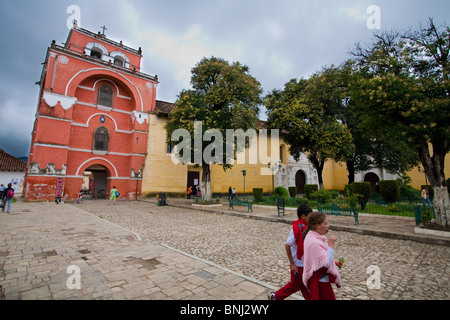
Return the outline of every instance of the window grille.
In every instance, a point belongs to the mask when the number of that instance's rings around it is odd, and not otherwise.
[[[104,127],[100,127],[95,130],[94,135],[94,150],[104,151],[108,151],[109,135],[108,130]]]
[[[113,90],[111,86],[105,84],[100,87],[98,97],[98,104],[103,106],[112,107],[113,94]]]

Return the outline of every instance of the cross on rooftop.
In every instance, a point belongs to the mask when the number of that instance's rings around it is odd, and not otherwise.
[[[103,36],[105,34],[105,30],[108,30],[105,25],[101,27],[103,30]]]

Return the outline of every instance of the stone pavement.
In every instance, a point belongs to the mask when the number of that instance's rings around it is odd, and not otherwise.
[[[359,213],[359,224],[355,226],[353,217],[334,216],[329,215],[330,228],[333,230],[357,233],[367,235],[371,235],[394,239],[415,241],[430,244],[434,244],[450,246],[450,237],[435,235],[415,233],[414,228],[416,227],[414,218],[407,217],[367,214]],[[197,210],[201,210],[256,219],[263,219],[267,221],[291,223],[297,219],[296,208],[286,208],[284,216],[282,214],[279,216],[276,208],[267,206],[257,205],[253,206],[253,212],[248,212],[247,207],[234,206],[234,210],[228,210],[229,207],[225,200],[221,206],[209,206],[193,204],[193,200],[185,199],[173,198],[167,203],[172,206],[176,206],[181,208],[194,206]],[[145,200],[147,201],[157,203],[153,200]]]
[[[267,287],[256,281],[193,257],[188,256],[166,246],[149,244],[142,241],[139,235],[68,204],[42,203],[28,203],[20,202],[14,204],[10,214],[0,213],[0,283],[6,300],[67,299],[81,299],[85,300],[98,299],[209,299],[220,300],[267,299]],[[76,285],[80,282],[80,290]]]
[[[169,206],[159,207],[151,200],[133,202],[119,201],[115,207],[104,200],[85,200],[82,204],[28,203],[21,202],[14,204],[10,214],[0,213],[0,283],[6,299],[14,300],[43,299],[110,299],[133,300],[143,299],[236,300],[265,300],[268,291],[279,288],[288,280],[287,264],[283,244],[290,228],[290,221],[296,218],[295,210],[286,210],[286,216],[279,218],[273,208],[254,207],[254,213],[248,213],[242,207],[230,212],[227,207],[193,207],[191,201],[183,199],[168,199]],[[338,238],[337,254],[345,256],[346,262],[342,273],[344,286],[336,292],[337,299],[450,299],[450,248],[446,238],[413,234],[414,219],[404,218],[391,219],[362,216],[358,227],[351,218],[329,216],[332,229]],[[382,269],[381,290],[369,290],[366,281],[369,276],[366,271],[373,263]],[[289,299],[300,299],[295,295]]]

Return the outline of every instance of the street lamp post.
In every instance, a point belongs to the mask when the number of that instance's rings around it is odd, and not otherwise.
[[[273,166],[270,161],[268,164],[268,168],[271,170],[272,180],[272,190],[274,195],[274,174],[279,171],[280,165],[280,160],[275,160]]]
[[[242,173],[244,178],[244,202],[245,200],[245,182],[246,170],[241,170]]]
[[[274,193],[274,171],[272,166],[271,168],[271,162],[268,163],[268,167],[271,171],[272,181],[272,193]]]

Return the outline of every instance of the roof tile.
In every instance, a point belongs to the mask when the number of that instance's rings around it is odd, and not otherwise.
[[[26,170],[27,163],[7,153],[2,149],[0,149],[0,171],[21,171],[25,172]]]

